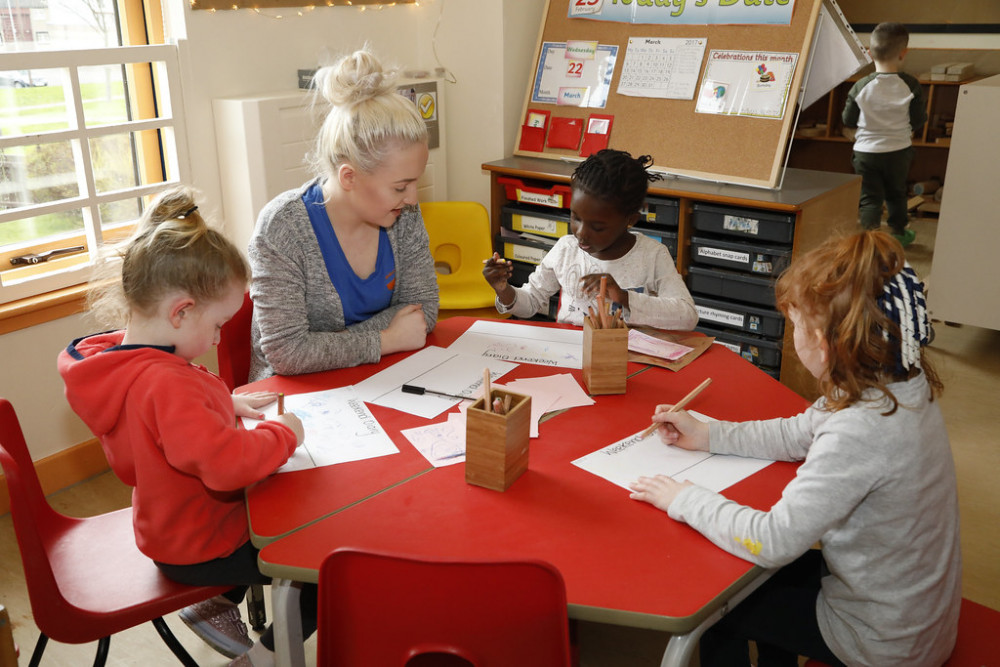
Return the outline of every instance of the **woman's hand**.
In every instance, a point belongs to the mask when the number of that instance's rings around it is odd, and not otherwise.
[[[388,327],[381,331],[381,355],[422,348],[426,344],[427,325],[422,306],[418,304],[411,304],[403,307],[395,314]]]
[[[277,393],[273,392],[265,391],[263,392],[250,392],[237,394],[233,394],[232,398],[236,416],[257,419],[264,419],[264,414],[257,409],[271,403],[277,399]]]
[[[683,410],[671,412],[672,404],[662,404],[657,406],[651,421],[662,423],[657,432],[664,443],[684,449],[696,451],[709,451],[709,426]]]
[[[630,485],[632,491],[630,498],[648,503],[664,511],[668,511],[669,506],[680,492],[686,488],[694,485],[690,482],[686,481],[682,483],[678,482],[666,475],[661,475],[650,477],[641,477]]]

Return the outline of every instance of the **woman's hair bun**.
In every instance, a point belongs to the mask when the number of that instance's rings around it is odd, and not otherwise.
[[[359,50],[343,58],[333,65],[321,68],[314,76],[314,85],[325,100],[333,106],[348,106],[362,102],[390,92],[395,92],[395,83],[398,74],[396,70],[385,70],[377,57],[367,50]]]

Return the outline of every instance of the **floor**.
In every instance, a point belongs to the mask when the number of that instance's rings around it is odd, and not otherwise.
[[[931,354],[946,385],[941,402],[951,438],[959,482],[964,558],[964,596],[1000,610],[1000,534],[995,529],[1000,513],[1000,494],[995,483],[995,471],[1000,470],[1000,448],[996,448],[996,389],[1000,384],[1000,332],[965,326],[955,327],[937,322]],[[658,664],[669,636],[663,633],[582,622],[579,627],[580,667],[634,667]],[[21,665],[26,663],[38,633],[33,624],[10,514],[0,517],[0,602],[10,613],[15,639],[22,651]],[[51,503],[62,513],[81,516],[129,505],[129,490],[108,472],[50,496]],[[176,664],[150,625],[121,633],[113,638],[108,664],[112,667],[153,664]],[[911,263],[922,277],[929,273],[935,226],[933,218],[913,221],[918,240],[906,251]],[[43,665],[58,667],[75,667],[91,663],[95,645],[70,646],[50,642]],[[174,614],[166,622],[200,665],[221,666],[229,662],[192,635]],[[314,660],[314,643],[307,643],[307,654]]]

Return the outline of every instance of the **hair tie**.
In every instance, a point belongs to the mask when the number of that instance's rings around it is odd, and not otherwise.
[[[896,370],[899,374],[913,367],[919,367],[920,355],[920,348],[929,343],[929,334],[930,328],[924,293],[924,286],[908,263],[904,263],[903,269],[885,281],[883,292],[878,298],[879,307],[888,318],[899,326],[900,336],[899,356],[896,360]],[[889,331],[883,329],[883,339],[890,340]]]
[[[184,219],[194,213],[198,208],[197,204],[176,217],[178,219]]]

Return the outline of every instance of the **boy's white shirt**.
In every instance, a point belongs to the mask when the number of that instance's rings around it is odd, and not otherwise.
[[[629,290],[629,307],[624,314],[626,322],[631,325],[645,325],[663,329],[690,330],[697,324],[698,316],[693,300],[664,245],[640,233],[632,232],[636,239],[634,246],[621,258],[614,260],[599,260],[579,248],[578,240],[571,233],[560,238],[522,287],[514,287],[516,297],[513,305],[504,309],[497,299],[497,310],[525,318],[546,310],[551,296],[561,290],[557,321],[581,326],[589,307],[596,305],[595,299],[581,294],[580,279],[588,274],[609,273],[621,288]]]

